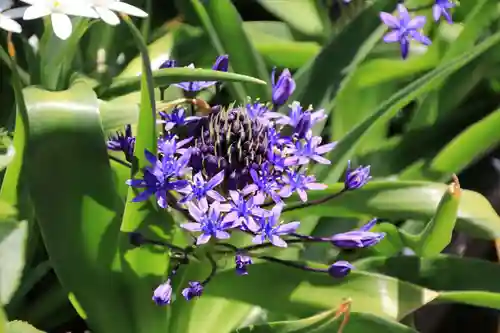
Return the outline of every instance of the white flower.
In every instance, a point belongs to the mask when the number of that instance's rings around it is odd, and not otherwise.
[[[11,0],[0,0],[0,28],[10,32],[21,33],[22,29],[21,25],[17,22],[12,19],[16,18],[21,18],[24,14],[27,7],[24,7],[7,10],[6,9],[10,8],[13,4]]]
[[[69,15],[93,18],[98,18],[98,14],[94,11],[86,0],[20,0],[31,5],[25,11],[23,19],[26,20],[30,20],[50,15],[53,29],[56,36],[64,40],[70,36],[72,31],[72,24]]]
[[[143,17],[147,17],[148,15],[146,12],[136,7],[118,0],[88,0],[88,1],[98,14],[101,19],[105,22],[111,25],[115,25],[119,24],[120,20],[119,18],[113,11],[124,13],[132,16]]]

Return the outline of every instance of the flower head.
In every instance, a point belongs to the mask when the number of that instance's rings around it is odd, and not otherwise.
[[[235,257],[236,273],[239,275],[248,275],[247,266],[253,264],[252,258],[246,255],[238,254]]]
[[[185,188],[178,191],[186,195],[178,202],[183,204],[195,199],[199,201],[205,201],[204,206],[208,205],[207,200],[207,196],[217,201],[225,201],[225,198],[214,189],[217,186],[223,181],[224,177],[224,173],[223,170],[207,181],[205,181],[203,176],[200,171],[193,177],[193,181]]]
[[[260,229],[255,231],[257,234],[252,240],[253,243],[258,244],[262,244],[266,239],[270,241],[273,245],[280,247],[287,247],[287,243],[280,237],[286,235],[293,233],[299,228],[300,222],[292,222],[284,224],[279,224],[280,215],[283,208],[283,204],[277,204],[272,210],[270,214],[266,217],[259,219],[260,225]]]
[[[154,291],[152,299],[156,304],[161,306],[168,305],[172,302],[172,288],[170,279],[169,278],[166,282],[158,286]]]
[[[217,201],[216,201],[209,206],[205,205],[205,201],[200,201],[199,206],[191,202],[188,205],[189,213],[196,222],[190,222],[181,224],[181,227],[192,232],[202,232],[197,238],[196,244],[199,245],[207,243],[212,237],[219,239],[226,239],[230,238],[228,230],[237,226],[232,222],[223,222],[221,219],[221,210],[228,210]]]
[[[246,199],[245,196],[239,192],[231,190],[229,193],[231,198],[229,211],[225,216],[222,223],[227,223],[232,222],[236,225],[240,225],[242,229],[247,230],[259,230],[259,225],[256,223],[255,218],[261,218],[266,215],[266,211],[259,207],[260,202],[259,204],[253,195]]]
[[[202,295],[203,291],[203,284],[197,281],[191,281],[187,284],[190,286],[182,290],[182,294],[185,298],[188,301],[196,297],[200,297]]]
[[[435,21],[439,21],[440,17],[442,16],[446,19],[448,23],[452,24],[453,22],[450,11],[450,9],[456,6],[456,4],[451,0],[435,0],[435,4],[432,6],[433,16],[433,17]]]
[[[352,190],[360,188],[366,184],[371,178],[370,173],[370,166],[364,166],[366,167],[360,166],[352,171],[351,164],[348,160],[348,166],[344,182],[346,190]]]
[[[280,106],[286,103],[288,99],[294,91],[296,87],[295,81],[294,81],[290,72],[288,69],[284,69],[276,83],[275,80],[275,69],[273,69],[272,75],[271,80],[272,78],[272,101],[275,106]]]
[[[182,107],[178,107],[173,109],[171,113],[167,113],[162,111],[158,112],[162,119],[165,124],[165,130],[168,131],[172,130],[176,126],[180,126],[185,125],[192,121],[199,119],[201,117],[193,116],[185,117],[185,109]]]
[[[0,28],[10,32],[19,33],[23,30],[20,24],[13,19],[22,18],[27,7],[22,7],[11,9],[9,9],[13,4],[11,0],[5,0],[0,5]]]
[[[86,1],[64,0],[20,0],[30,5],[24,13],[23,18],[25,20],[31,20],[50,15],[53,29],[54,32],[57,37],[63,40],[67,39],[72,34],[72,24],[69,15],[93,18],[98,18],[98,15],[95,10],[91,8],[90,3]]]
[[[385,35],[383,39],[385,43],[392,43],[396,42],[400,43],[401,55],[403,59],[406,59],[408,55],[410,42],[411,39],[415,40],[425,45],[431,45],[431,40],[427,37],[423,35],[418,31],[425,25],[426,20],[426,16],[416,16],[415,18],[411,18],[406,7],[402,4],[398,4],[398,9],[399,17],[396,17],[391,14],[384,12],[380,12],[380,17],[384,24],[386,24],[392,31]]]
[[[334,263],[328,268],[328,272],[331,277],[336,278],[342,278],[348,275],[350,272],[354,267],[353,265],[346,261],[338,261]]]
[[[118,25],[120,21],[119,17],[113,12],[118,12],[133,16],[139,17],[143,18],[149,16],[146,12],[132,5],[126,3],[120,0],[85,0],[90,2],[90,4],[97,13],[102,20],[108,24],[113,25]]]
[[[108,149],[115,151],[122,151],[124,154],[127,161],[132,162],[135,144],[136,138],[132,134],[131,125],[127,125],[125,129],[125,133],[118,132],[108,140],[107,145]]]
[[[332,244],[340,248],[346,249],[361,248],[369,247],[374,245],[381,241],[385,237],[385,233],[381,232],[373,232],[367,231],[374,226],[377,220],[373,219],[365,225],[358,230],[355,230],[337,234],[332,237],[331,240]]]

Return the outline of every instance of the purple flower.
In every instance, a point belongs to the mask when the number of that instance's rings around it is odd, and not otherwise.
[[[253,264],[251,257],[245,255],[237,254],[235,257],[236,273],[239,275],[248,275],[247,266]]]
[[[309,132],[305,138],[305,143],[301,140],[296,141],[295,147],[289,148],[289,153],[295,155],[298,159],[298,164],[307,164],[311,160],[315,161],[322,164],[332,164],[329,160],[321,156],[322,155],[332,150],[336,146],[336,142],[329,143],[324,145],[320,145],[323,138],[316,136],[312,136],[312,132]]]
[[[213,177],[207,182],[205,181],[201,172],[199,172],[193,177],[193,181],[185,188],[178,191],[186,195],[178,202],[183,204],[197,198],[198,201],[205,201],[204,206],[208,205],[207,199],[206,197],[208,196],[214,200],[219,201],[225,201],[226,199],[214,189],[217,186],[224,180],[224,171],[221,171]]]
[[[279,194],[282,197],[289,197],[296,191],[303,202],[307,202],[307,195],[306,190],[322,190],[327,188],[327,185],[316,182],[315,175],[308,176],[304,173],[299,171],[291,171],[289,170],[283,175],[282,180],[285,185],[284,185]]]
[[[326,119],[327,117],[322,109],[312,113],[310,109],[304,111],[300,103],[295,101],[291,104],[288,116],[279,114],[281,118],[276,121],[277,124],[288,125],[294,128],[294,132],[299,138],[303,138],[310,129],[317,123]]]
[[[435,0],[435,4],[432,6],[433,16],[433,17],[435,21],[439,21],[440,17],[442,16],[446,19],[448,23],[452,24],[453,23],[451,15],[449,9],[455,7],[455,3],[454,3],[450,0]]]
[[[165,130],[168,131],[177,126],[185,125],[192,121],[200,119],[200,117],[195,116],[185,117],[185,110],[182,106],[177,108],[174,108],[170,114],[165,112],[161,111],[159,113],[165,123]]]
[[[334,278],[342,278],[348,275],[350,272],[354,267],[353,265],[346,261],[338,261],[334,263],[328,268],[328,274]]]
[[[278,113],[269,111],[269,109],[267,105],[257,101],[253,103],[246,103],[246,109],[247,113],[250,119],[254,120],[258,120],[264,125],[269,125],[269,121],[272,119],[282,117],[282,115]]]
[[[283,145],[291,143],[291,139],[289,137],[285,137],[277,130],[273,127],[272,126],[268,128],[267,136],[268,140],[268,147],[271,148],[281,148]]]
[[[294,156],[286,157],[282,156],[285,155],[278,149],[269,149],[267,154],[268,160],[274,166],[275,170],[280,171],[280,172],[286,170],[288,167],[293,166],[298,164],[298,158]]]
[[[351,171],[351,164],[348,160],[348,166],[344,182],[346,190],[352,190],[360,188],[366,184],[371,178],[370,173],[370,166],[365,167],[361,166]]]
[[[182,82],[174,85],[188,92],[196,92],[204,89],[214,85],[218,82],[216,81],[195,81],[193,82]],[[227,72],[228,68],[228,55],[218,56],[212,68],[214,70]],[[191,64],[186,67],[195,69],[194,64]]]
[[[187,284],[190,286],[182,290],[182,294],[185,298],[185,299],[189,301],[195,297],[199,297],[202,295],[203,291],[203,284],[197,281],[191,281]]]
[[[181,174],[185,168],[189,160],[190,151],[189,150],[182,156],[178,159],[172,158],[174,157],[164,156],[161,161],[153,154],[145,149],[146,159],[150,162],[151,166],[145,167],[143,170],[143,179],[131,179],[127,181],[127,185],[138,188],[145,188],[145,190],[134,198],[131,200],[134,202],[146,201],[152,194],[156,195],[158,205],[162,208],[167,207],[167,191],[176,190],[186,187],[189,183],[185,180],[175,180],[173,178]]]
[[[110,137],[107,143],[108,149],[115,151],[122,151],[124,154],[127,161],[132,162],[136,138],[132,134],[131,125],[127,125],[125,129],[125,133],[117,132],[115,136]]]
[[[221,210],[226,211],[227,209],[219,204],[218,200],[210,205],[210,209],[203,201],[199,201],[199,206],[191,202],[188,203],[188,209],[190,214],[196,222],[190,222],[181,224],[181,227],[192,232],[201,232],[201,235],[197,237],[196,245],[206,244],[212,237],[219,239],[226,239],[230,238],[230,234],[226,231],[229,229],[238,226],[231,222],[221,222]]]
[[[403,59],[407,58],[411,39],[415,40],[425,45],[430,45],[431,41],[429,38],[421,34],[418,30],[422,28],[425,24],[426,20],[426,16],[417,16],[412,19],[404,5],[398,3],[399,18],[385,12],[380,12],[380,17],[384,24],[393,30],[384,36],[383,40],[387,43],[392,43],[396,42],[400,43],[401,54]]]
[[[245,195],[256,192],[255,196],[255,200],[260,203],[264,202],[266,197],[269,196],[277,203],[281,203],[282,201],[278,193],[280,186],[273,175],[270,172],[271,166],[269,162],[265,162],[260,169],[261,173],[259,174],[256,170],[252,169],[250,170],[250,174],[254,183],[255,184],[250,184],[245,187],[241,192]]]
[[[381,232],[371,232],[367,230],[371,229],[375,225],[377,220],[373,219],[363,226],[357,230],[350,231],[343,233],[335,234],[331,239],[332,244],[340,248],[346,249],[363,248],[372,246],[378,243],[385,237],[385,233]]]
[[[154,291],[152,299],[156,304],[160,306],[169,305],[172,301],[172,288],[170,279],[169,278],[166,282],[158,286]]]
[[[277,82],[275,82],[276,69],[274,68],[272,72],[271,81],[272,79],[272,101],[275,106],[280,106],[286,103],[288,99],[294,91],[296,87],[295,81],[294,81],[290,72],[288,69],[284,69],[279,77]]]
[[[274,245],[280,247],[287,247],[287,243],[280,237],[288,234],[293,233],[299,228],[300,222],[292,222],[285,224],[279,224],[280,215],[283,208],[283,204],[277,204],[272,210],[270,215],[266,217],[260,219],[260,229],[256,231],[252,230],[258,234],[251,241],[256,244],[261,244],[267,239]]]
[[[177,67],[175,66],[177,65],[175,60],[168,59],[170,60],[167,60],[160,65],[160,69],[171,68]]]
[[[223,224],[232,222],[235,225],[239,225],[246,230],[259,230],[259,225],[255,221],[254,217],[260,218],[266,215],[267,211],[257,206],[260,204],[256,201],[254,196],[250,196],[249,200],[245,200],[245,197],[240,193],[236,191],[228,191],[231,198],[229,211],[225,216],[222,222]]]

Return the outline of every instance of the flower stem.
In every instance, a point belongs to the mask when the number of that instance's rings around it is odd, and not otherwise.
[[[310,267],[299,263],[287,260],[280,259],[268,256],[258,256],[259,259],[261,259],[272,262],[299,269],[306,271],[312,272],[323,273],[328,273],[328,269],[323,269]]]
[[[321,204],[325,203],[329,201],[338,197],[344,193],[347,192],[347,188],[343,188],[340,192],[335,193],[319,199],[310,201],[293,206],[285,207],[282,212],[289,212],[295,210],[302,209]]]
[[[210,261],[211,267],[211,272],[209,276],[200,284],[205,285],[210,282],[210,281],[215,275],[217,271],[217,267],[216,262],[209,251],[206,254],[207,259]]]
[[[130,162],[124,161],[116,157],[109,154],[108,155],[109,159],[110,159],[130,169],[132,168],[132,164]]]

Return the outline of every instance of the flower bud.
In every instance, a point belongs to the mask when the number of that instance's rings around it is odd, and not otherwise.
[[[350,272],[354,267],[353,265],[346,261],[338,261],[334,263],[328,268],[328,272],[331,277],[336,278],[342,278],[348,275]]]
[[[370,173],[370,166],[365,167],[361,166],[351,171],[350,162],[349,160],[345,179],[344,183],[347,190],[352,190],[360,188],[366,184],[371,178]]]
[[[170,279],[169,278],[166,282],[158,286],[155,290],[152,299],[157,305],[162,306],[170,304],[172,300],[172,289],[170,281]]]
[[[203,291],[203,286],[200,282],[196,281],[191,281],[187,284],[190,286],[182,290],[182,294],[185,298],[185,299],[189,301],[195,297],[199,297],[202,295]]]
[[[220,55],[222,56],[218,56],[212,68],[214,70],[226,72],[228,71],[229,63],[228,55]]]
[[[236,272],[239,275],[248,275],[247,266],[252,264],[253,262],[250,256],[242,255],[238,254],[235,256]]]
[[[170,60],[167,60],[161,64],[160,69],[171,68],[172,68],[176,67],[176,60],[174,60],[168,59]]]
[[[294,81],[290,72],[288,69],[284,69],[276,83],[274,82],[275,70],[273,70],[272,76],[273,80],[272,99],[274,106],[280,106],[285,104],[288,99],[294,91],[296,87],[295,81]]]

